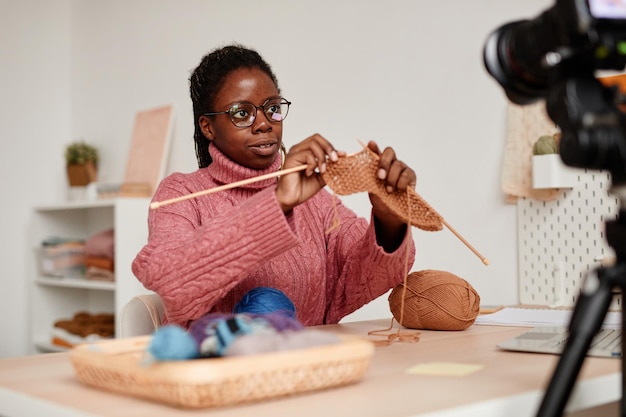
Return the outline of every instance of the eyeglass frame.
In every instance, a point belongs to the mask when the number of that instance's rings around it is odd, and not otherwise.
[[[204,114],[206,117],[213,116],[223,114],[228,114],[231,122],[235,127],[243,129],[252,126],[256,120],[258,114],[258,110],[261,109],[267,120],[273,123],[280,123],[286,119],[286,115],[288,114],[290,106],[292,103],[283,97],[278,96],[266,99],[262,104],[258,106],[253,103],[246,101],[237,102],[232,104],[226,111],[214,112],[209,112]],[[254,114],[251,120],[250,124],[244,126],[240,126],[236,124],[235,120],[233,120],[233,113],[232,113],[237,106],[241,106],[242,104],[246,104],[251,105],[254,109]],[[284,117],[279,121],[273,119],[267,115],[265,107],[271,100],[278,100],[282,104],[287,104],[287,110]]]

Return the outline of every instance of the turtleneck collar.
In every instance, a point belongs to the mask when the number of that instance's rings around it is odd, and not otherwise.
[[[270,173],[279,170],[282,162],[281,154],[279,152],[273,162],[268,168],[260,170],[248,168],[240,165],[233,161],[224,154],[211,142],[209,145],[209,152],[212,158],[212,163],[206,168],[208,173],[214,178],[216,182],[223,184],[227,184]],[[244,186],[241,188],[256,189],[263,189],[273,184],[277,181],[275,177],[251,183]]]

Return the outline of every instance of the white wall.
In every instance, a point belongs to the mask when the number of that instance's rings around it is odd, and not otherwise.
[[[418,174],[417,191],[492,263],[487,267],[447,230],[434,233],[413,229],[419,255],[412,270],[439,269],[450,271],[472,282],[486,304],[517,302],[515,207],[504,204],[500,186],[500,172],[504,141],[506,100],[501,90],[484,71],[481,50],[489,32],[509,20],[535,16],[553,3],[546,0],[453,0],[448,2],[348,0],[285,1],[215,0],[84,0],[11,2],[0,0],[0,45],[10,53],[2,55],[0,117],[5,136],[0,162],[5,209],[1,218],[5,239],[0,243],[6,274],[0,281],[0,333],[17,335],[0,346],[0,357],[25,353],[26,320],[25,264],[28,260],[25,239],[30,206],[63,197],[65,182],[62,157],[64,143],[82,137],[102,148],[101,180],[119,181],[123,177],[135,111],[174,102],[178,113],[168,172],[195,170],[191,105],[188,95],[188,75],[205,53],[222,44],[237,41],[259,50],[276,72],[284,95],[294,103],[284,127],[284,140],[288,146],[317,131],[348,152],[359,150],[358,140],[377,140],[381,146],[393,146]],[[385,296],[353,315],[351,319],[391,316]],[[345,199],[359,214],[368,215],[367,196],[357,195]],[[15,174],[17,168],[27,168],[27,173]]]
[[[54,199],[63,194],[65,185],[62,144],[71,136],[70,83],[71,30],[69,1],[0,1],[0,124],[2,149],[0,153],[0,193],[2,200],[0,215],[0,261],[2,272],[0,276],[0,357],[20,355],[27,353],[27,308],[26,263],[32,260],[32,253],[29,247],[28,231],[31,207],[38,202]]]

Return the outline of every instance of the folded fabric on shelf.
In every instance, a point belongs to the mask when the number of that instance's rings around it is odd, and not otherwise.
[[[85,242],[85,255],[105,258],[114,259],[114,229],[111,228],[91,235]]]
[[[77,313],[70,319],[60,319],[55,322],[52,329],[52,344],[64,347],[72,347],[78,344],[113,337],[115,333],[115,323],[114,314],[106,313],[93,314],[81,311]]]
[[[111,282],[115,282],[115,276],[113,271],[95,266],[91,266],[86,269],[85,276],[87,279],[92,280]]]
[[[87,268],[94,267],[110,271],[114,271],[114,260],[110,258],[106,257],[96,256],[91,256],[87,255],[89,256],[85,256],[85,265]]]

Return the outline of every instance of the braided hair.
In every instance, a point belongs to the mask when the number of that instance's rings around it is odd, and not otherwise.
[[[258,68],[267,74],[278,87],[277,79],[270,67],[257,52],[237,44],[233,44],[214,50],[203,57],[200,63],[193,71],[189,79],[190,87],[190,94],[193,106],[194,120],[195,129],[194,134],[195,150],[199,168],[204,168],[211,164],[212,160],[208,150],[208,139],[203,135],[199,123],[199,118],[206,113],[216,111],[213,107],[216,97],[222,87],[227,76],[232,72],[241,68]]]

